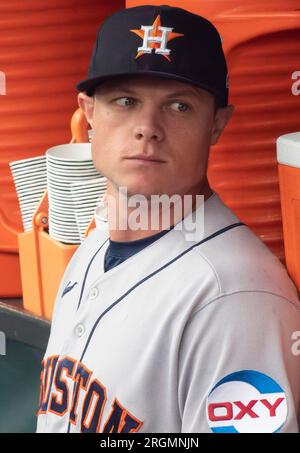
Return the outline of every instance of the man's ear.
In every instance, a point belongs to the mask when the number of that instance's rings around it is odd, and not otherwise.
[[[93,96],[89,96],[84,93],[80,92],[78,95],[78,104],[84,113],[87,121],[91,126],[93,129],[93,122],[94,102],[94,98]]]
[[[212,129],[211,140],[211,145],[215,145],[217,142],[222,133],[230,119],[234,111],[234,105],[230,104],[225,107],[218,108],[217,112],[215,113],[214,124]]]

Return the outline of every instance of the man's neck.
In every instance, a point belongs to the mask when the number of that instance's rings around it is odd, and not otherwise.
[[[197,200],[196,195],[203,195],[205,202],[213,193],[213,192],[209,185],[207,179],[198,190],[191,191],[190,193],[184,195],[192,195],[192,201],[188,213],[181,210],[179,214],[174,208],[174,204],[170,203],[168,210],[168,214],[165,218],[169,219],[168,220],[166,225],[162,220],[163,216],[161,205],[158,209],[154,209],[149,200],[147,205],[142,214],[143,219],[148,218],[148,222],[138,229],[132,229],[130,225],[130,215],[137,207],[132,208],[128,206],[126,201],[119,196],[119,191],[112,183],[108,182],[107,190],[106,194],[108,198],[113,199],[114,203],[108,203],[107,205],[109,236],[111,240],[119,242],[125,242],[132,241],[148,237],[156,234],[165,229],[168,229],[183,219],[187,215],[197,209]],[[158,218],[157,222],[153,229],[151,223],[154,211]],[[185,197],[181,196],[179,200],[183,201]]]

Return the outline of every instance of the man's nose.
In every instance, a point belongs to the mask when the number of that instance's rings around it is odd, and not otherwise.
[[[163,129],[159,115],[156,109],[149,108],[145,108],[140,110],[136,119],[136,123],[134,127],[134,135],[137,140],[151,141],[149,140],[161,141],[164,136]]]

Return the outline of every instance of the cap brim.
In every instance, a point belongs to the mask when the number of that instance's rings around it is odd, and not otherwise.
[[[202,88],[205,90],[218,97],[221,103],[222,108],[227,105],[227,101],[217,92],[207,85],[198,83],[188,78],[164,72],[150,71],[138,71],[136,72],[131,72],[102,76],[84,80],[80,82],[76,85],[77,90],[81,92],[85,92],[87,95],[92,96],[96,88],[104,82],[110,80],[121,77],[126,76],[136,76],[149,75],[158,77],[163,78],[175,80],[191,84],[198,87]]]

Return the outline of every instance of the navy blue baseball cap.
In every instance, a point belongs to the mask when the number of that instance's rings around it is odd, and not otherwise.
[[[76,85],[77,89],[91,96],[95,90],[102,82],[118,76],[133,75],[152,75],[189,83],[207,90],[217,97],[221,107],[228,105],[228,74],[226,61],[222,46],[222,40],[215,26],[207,19],[183,9],[166,5],[155,6],[151,5],[145,5],[119,10],[104,20],[98,32],[89,67],[88,77]]]

